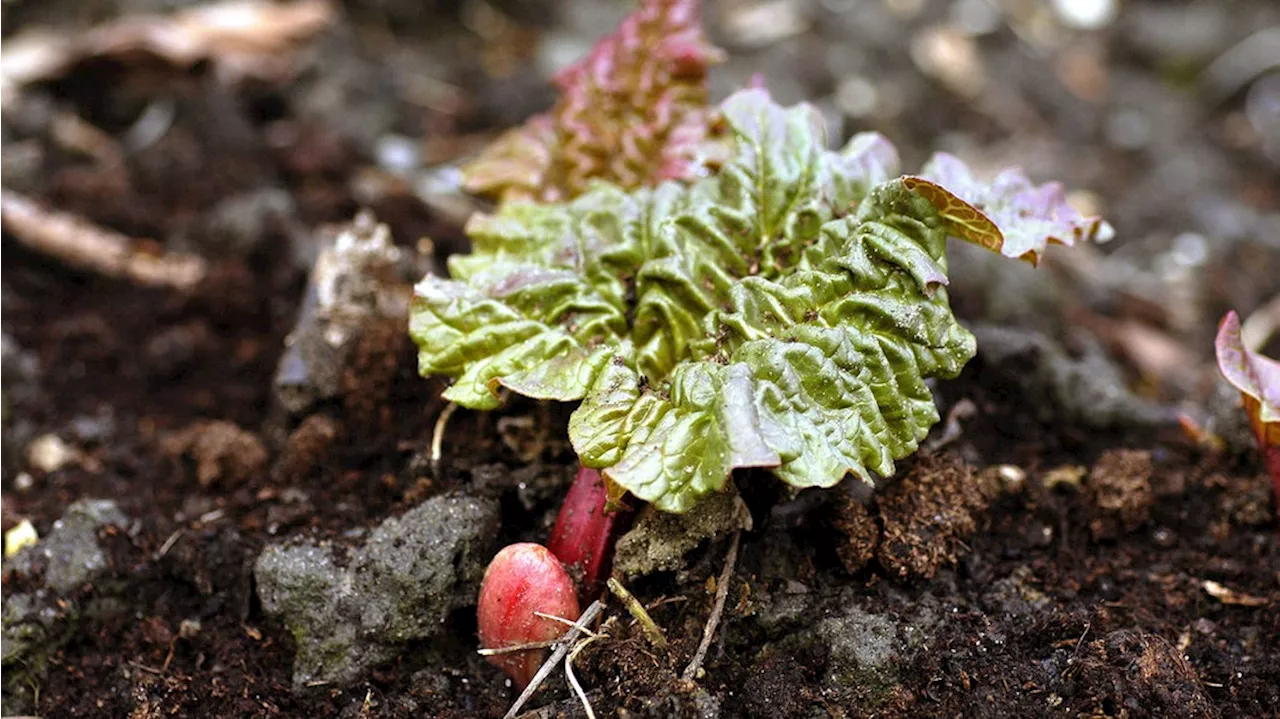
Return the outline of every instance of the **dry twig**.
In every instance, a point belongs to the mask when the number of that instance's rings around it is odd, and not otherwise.
[[[734,533],[726,558],[724,567],[719,577],[714,605],[705,628],[701,642],[693,658],[682,674],[682,680],[692,680],[696,677],[712,641],[723,612],[739,546],[741,531]]]
[[[89,222],[72,214],[44,208],[20,194],[3,189],[0,193],[0,218],[6,231],[27,247],[57,258],[75,267],[93,271],[109,277],[127,279],[142,285],[168,287],[190,292],[208,272],[204,260],[198,256],[182,253],[150,254],[140,249],[136,240]]]
[[[608,587],[619,599],[640,625],[651,644],[658,648],[663,649],[667,648],[668,644],[661,630],[649,615],[643,605],[615,578],[610,577],[607,582]]]
[[[605,606],[597,599],[586,610],[560,640],[560,646],[547,659],[504,716],[504,719],[514,719],[523,705],[528,701],[559,662],[563,660],[570,650],[571,646],[581,633],[585,631],[587,627],[600,613]]]
[[[450,419],[459,406],[451,401],[442,411],[434,425],[430,447],[430,465],[432,473],[438,477],[439,473],[439,467],[442,456],[442,444],[446,428]]]
[[[572,667],[572,662],[581,651],[592,642],[600,639],[602,635],[596,634],[577,643],[566,656],[564,668],[567,680],[581,702],[583,706],[588,719],[595,719],[594,711],[589,699],[577,679]]]
[[[563,639],[557,638],[556,639],[516,644],[495,648],[483,648],[476,651],[480,656],[494,656],[523,651],[549,648],[560,643]]]

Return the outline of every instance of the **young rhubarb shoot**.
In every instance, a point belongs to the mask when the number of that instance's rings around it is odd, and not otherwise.
[[[1058,185],[1036,187],[1015,170],[982,184],[956,159],[941,154],[918,175],[899,176],[895,148],[873,132],[855,136],[842,151],[829,151],[820,114],[809,105],[781,108],[760,88],[729,97],[718,109],[731,133],[727,159],[715,174],[695,180],[628,189],[601,182],[567,203],[504,203],[493,216],[474,216],[467,227],[474,253],[449,258],[450,279],[430,275],[417,285],[410,323],[422,374],[454,377],[445,398],[472,409],[497,408],[500,387],[537,399],[580,402],[569,423],[570,439],[583,465],[599,469],[607,480],[663,511],[683,512],[709,492],[720,490],[736,468],[765,467],[793,487],[833,486],[849,472],[867,482],[893,473],[895,460],[911,454],[939,417],[926,378],[956,376],[975,352],[974,338],[952,315],[946,290],[946,238],[952,235],[1034,263],[1050,241],[1068,244],[1107,232],[1103,222],[1081,217],[1065,204]]]
[[[1232,310],[1221,321],[1215,344],[1218,369],[1231,385],[1241,392],[1245,411],[1271,477],[1274,503],[1280,514],[1280,363],[1261,355],[1247,347],[1242,340],[1240,319]]]
[[[622,507],[610,507],[608,488],[599,471],[586,467],[580,467],[560,510],[548,544],[548,549],[567,566],[570,572],[580,576],[580,596],[586,598],[598,593],[609,572],[614,543],[630,517],[630,511]]]
[[[506,546],[494,557],[487,569],[482,583],[477,612],[480,643],[483,648],[492,650],[551,641],[566,633],[568,625],[538,614],[559,617],[570,622],[577,621],[580,613],[575,587],[560,561],[545,547],[530,542]],[[508,674],[518,688],[525,688],[546,658],[546,648],[530,648],[521,650],[489,654],[488,660]]]
[[[508,131],[463,171],[467,190],[497,197],[504,202],[515,200],[554,201],[571,199],[584,192],[592,180],[604,180],[626,189],[655,184],[661,180],[691,178],[703,173],[708,147],[703,142],[714,129],[706,82],[708,67],[722,57],[722,52],[708,43],[700,25],[699,0],[641,0],[639,8],[611,35],[598,42],[586,58],[562,71],[554,80],[561,98],[550,112],[533,117],[522,126]]]

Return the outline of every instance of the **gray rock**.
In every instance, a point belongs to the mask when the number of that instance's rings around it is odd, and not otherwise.
[[[1174,426],[1177,412],[1136,396],[1127,386],[1119,369],[1096,343],[1090,342],[1081,357],[1071,357],[1054,339],[1033,330],[1005,328],[991,325],[980,325],[971,328],[977,339],[979,356],[988,366],[1007,373],[1009,380],[1021,386],[1029,402],[1037,407],[1042,420],[1064,421],[1099,430],[1130,429],[1149,429]]]
[[[203,229],[207,237],[204,246],[208,251],[231,254],[238,257],[250,257],[276,231],[284,232],[291,240],[302,233],[292,196],[283,187],[265,186],[229,196],[219,201],[207,214]]]
[[[891,698],[898,685],[902,667],[931,648],[940,613],[937,600],[928,594],[912,598],[905,596],[875,600],[850,590],[825,597],[820,601],[827,608],[814,611],[831,613],[816,623],[787,636],[764,650],[757,658],[757,667],[767,667],[777,664],[778,657],[804,657],[825,656],[822,695],[832,702],[868,713]],[[910,607],[905,611],[870,612],[863,608],[873,601],[878,606]]]
[[[1209,421],[1206,428],[1222,438],[1231,452],[1238,455],[1245,455],[1257,450],[1256,440],[1250,426],[1247,414],[1244,410],[1240,391],[1223,379],[1217,377],[1213,391],[1206,403],[1206,408],[1209,414]]]
[[[25,714],[33,711],[39,684],[45,673],[47,655],[60,643],[59,636],[66,633],[64,615],[50,599],[21,592],[5,597],[3,605],[3,666],[4,670],[3,693],[0,703],[0,713],[6,716]]]
[[[991,583],[990,588],[982,595],[982,602],[992,614],[1021,618],[1028,617],[1050,605],[1051,600],[1035,586],[1039,582],[1030,567],[1024,565],[1018,567],[1008,576]]]
[[[79,500],[68,507],[47,536],[34,545],[26,548],[6,566],[6,570],[35,575],[42,570],[44,588],[34,593],[19,593],[5,596],[3,606],[3,715],[22,714],[32,712],[39,682],[43,680],[47,655],[73,636],[80,614],[79,603],[73,598],[60,598],[56,596],[69,593],[98,577],[108,567],[108,558],[98,539],[98,534],[106,525],[125,526],[130,522],[114,502],[107,500]]]
[[[295,691],[319,684],[348,685],[358,680],[368,669],[395,656],[405,643],[439,634],[450,612],[473,603],[487,559],[491,556],[499,524],[499,508],[496,501],[451,495],[433,498],[401,516],[389,519],[373,530],[361,545],[345,550],[329,542],[294,541],[266,547],[254,566],[258,594],[266,613],[281,622],[294,637],[297,647],[293,678]]]
[[[1010,262],[1002,255],[965,242],[952,242],[947,247],[948,275],[951,280],[947,290],[953,298],[963,298],[980,303],[976,313],[983,321],[993,325],[1031,328],[1052,336],[1062,330],[1060,310],[1065,293],[1074,289],[1066,289],[1058,277],[1022,262]]]
[[[823,619],[814,629],[816,636],[828,646],[830,650],[825,681],[828,686],[869,691],[876,695],[886,692],[897,682],[898,666],[901,659],[901,643],[898,629],[890,619],[882,615],[871,614],[854,605],[842,616]]]
[[[26,714],[35,703],[32,688],[37,682],[44,670],[46,652],[40,649],[45,646],[49,629],[40,621],[41,610],[46,604],[36,597],[28,594],[19,594],[8,597],[0,607],[0,715]]]
[[[129,520],[113,501],[84,499],[73,503],[59,520],[55,522],[50,533],[36,544],[26,549],[14,559],[11,568],[24,573],[32,573],[42,566],[44,570],[44,586],[58,593],[67,593],[90,581],[108,566],[108,559],[98,540],[98,532],[107,525],[127,526]]]
[[[276,399],[285,409],[297,416],[306,413],[321,403],[342,396],[344,372],[352,362],[360,339],[369,325],[388,320],[406,322],[412,293],[411,275],[418,273],[411,258],[392,243],[388,227],[376,223],[371,214],[363,213],[351,223],[340,228],[327,239],[313,268],[297,324],[286,340],[275,378]]]

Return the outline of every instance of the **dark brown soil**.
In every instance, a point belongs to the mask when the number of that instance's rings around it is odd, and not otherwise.
[[[542,25],[578,27],[538,2],[496,2],[506,35],[482,35],[466,9],[386,2],[343,16],[306,74],[284,87],[219,84],[205,63],[183,71],[130,57],[87,61],[22,96],[22,117],[5,107],[5,153],[38,148],[35,168],[20,174],[6,162],[5,185],[121,232],[183,244],[211,261],[211,277],[189,296],[73,270],[4,238],[3,330],[35,365],[34,378],[5,393],[4,530],[28,518],[43,538],[72,501],[112,498],[135,523],[102,537],[111,561],[105,575],[67,596],[86,611],[49,659],[33,712],[44,717],[501,717],[516,693],[475,654],[474,619],[466,610],[451,618],[446,639],[409,651],[353,689],[291,693],[292,639],[262,613],[254,594],[251,566],[264,544],[306,531],[337,538],[450,489],[476,485],[503,498],[503,540],[542,541],[574,462],[561,441],[565,413],[519,403],[492,415],[460,412],[451,425],[442,468],[433,472],[426,458],[441,384],[416,377],[412,348],[396,326],[366,336],[344,400],[294,426],[272,401],[272,376],[303,296],[311,231],[369,204],[405,247],[430,234],[440,255],[459,247],[457,221],[384,177],[360,128],[421,138],[424,157],[450,161],[477,145],[473,131],[493,131],[546,103],[526,46]],[[681,571],[643,578],[631,587],[672,642],[668,652],[653,649],[623,610],[611,606],[602,637],[574,661],[599,717],[727,717],[1276,717],[1280,703],[1280,535],[1262,467],[1248,451],[1201,452],[1171,427],[1094,423],[1025,390],[1023,373],[985,364],[981,355],[961,377],[939,388],[947,408],[964,398],[977,408],[947,449],[909,462],[873,501],[839,490],[774,505],[774,489],[742,483],[756,526],[744,536],[719,631],[697,678],[680,679],[703,634],[727,546],[719,541],[694,552]],[[977,106],[919,78],[906,53],[909,34],[948,17],[940,2],[867,51],[874,66],[901,76],[902,125],[892,134],[913,161],[940,135],[978,149],[1011,134],[1001,153],[1029,152],[1038,175],[1060,175],[1109,199],[1120,247],[1041,270],[1065,287],[1049,310],[1007,311],[979,288],[956,285],[953,301],[965,318],[1060,333],[1073,354],[1103,346],[1140,394],[1155,400],[1186,397],[1201,412],[1214,387],[1208,342],[1222,309],[1252,309],[1280,288],[1280,253],[1257,240],[1265,223],[1231,233],[1222,213],[1274,218],[1280,209],[1274,166],[1240,128],[1243,86],[1217,101],[1194,95],[1174,108],[1199,138],[1185,147],[1154,128],[1147,149],[1115,146],[1105,119],[1185,72],[1133,29],[1162,4],[1135,0],[1115,25],[1079,46],[1088,58],[1025,61],[1009,27],[984,39],[991,76],[1016,95],[1009,106]],[[47,129],[53,109],[75,112],[117,139],[157,97],[176,103],[174,126],[161,142],[110,166],[67,150]],[[891,619],[908,646],[892,673],[838,683],[842,651],[820,627],[851,609]],[[836,48],[839,33],[819,22],[781,50],[736,48],[727,76],[759,65],[788,93],[830,99],[835,81],[803,47]],[[1193,269],[1198,305],[1181,315],[1116,277],[1142,276],[1185,231],[1226,243]],[[260,187],[283,189],[296,207],[289,221],[262,221],[246,246],[229,244],[205,222],[221,199]],[[363,71],[387,97],[349,101],[350,118],[304,108],[303,93]],[[48,474],[31,469],[23,456],[30,439],[53,432],[84,452],[79,460]],[[1213,160],[1182,194],[1154,191],[1151,177],[1181,153]],[[453,82],[454,103],[404,99],[417,62]],[[1221,54],[1270,12],[1266,0],[1230,3],[1243,24],[1211,44]],[[1080,99],[1071,72],[1102,72],[1117,87],[1093,104]],[[559,677],[535,716],[581,715]],[[1170,341],[1174,360],[1162,364],[1123,324],[1138,323]],[[35,588],[40,576],[5,571],[5,596]],[[41,15],[37,2],[5,3],[10,21]],[[152,7],[140,1],[110,8],[111,16]],[[356,177],[386,181],[371,197]],[[1155,292],[1185,290],[1181,274]]]

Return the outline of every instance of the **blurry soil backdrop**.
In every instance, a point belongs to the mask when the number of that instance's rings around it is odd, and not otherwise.
[[[479,204],[457,191],[457,166],[498,133],[551,103],[550,74],[578,57],[630,9],[626,2],[494,0],[202,4],[185,0],[5,0],[3,4],[3,342],[4,714],[52,717],[501,717],[516,693],[475,651],[474,593],[485,563],[502,542],[543,541],[576,464],[564,440],[567,409],[516,402],[493,414],[456,413],[435,463],[429,452],[442,384],[418,378],[402,312],[408,284],[467,244],[460,225]],[[708,0],[703,9],[711,37],[731,54],[712,79],[716,100],[760,73],[780,102],[812,101],[844,136],[867,128],[886,133],[913,167],[939,148],[984,169],[1020,163],[1035,180],[1063,179],[1078,205],[1105,215],[1118,232],[1106,245],[1052,249],[1038,270],[953,244],[952,304],[978,338],[979,356],[959,379],[937,385],[943,417],[923,451],[872,497],[853,485],[781,499],[771,479],[739,477],[753,529],[744,533],[718,634],[697,677],[681,679],[711,611],[733,526],[643,527],[630,543],[627,582],[671,640],[669,652],[655,650],[615,603],[598,639],[574,660],[598,717],[1276,717],[1280,700],[1280,543],[1275,509],[1235,394],[1215,374],[1211,343],[1218,318],[1236,308],[1272,357],[1280,350],[1280,6],[1271,0],[1038,2],[1010,0]],[[584,716],[556,672],[526,716]],[[333,250],[340,235],[363,241],[364,253]],[[1183,432],[1180,411],[1202,429]]]

